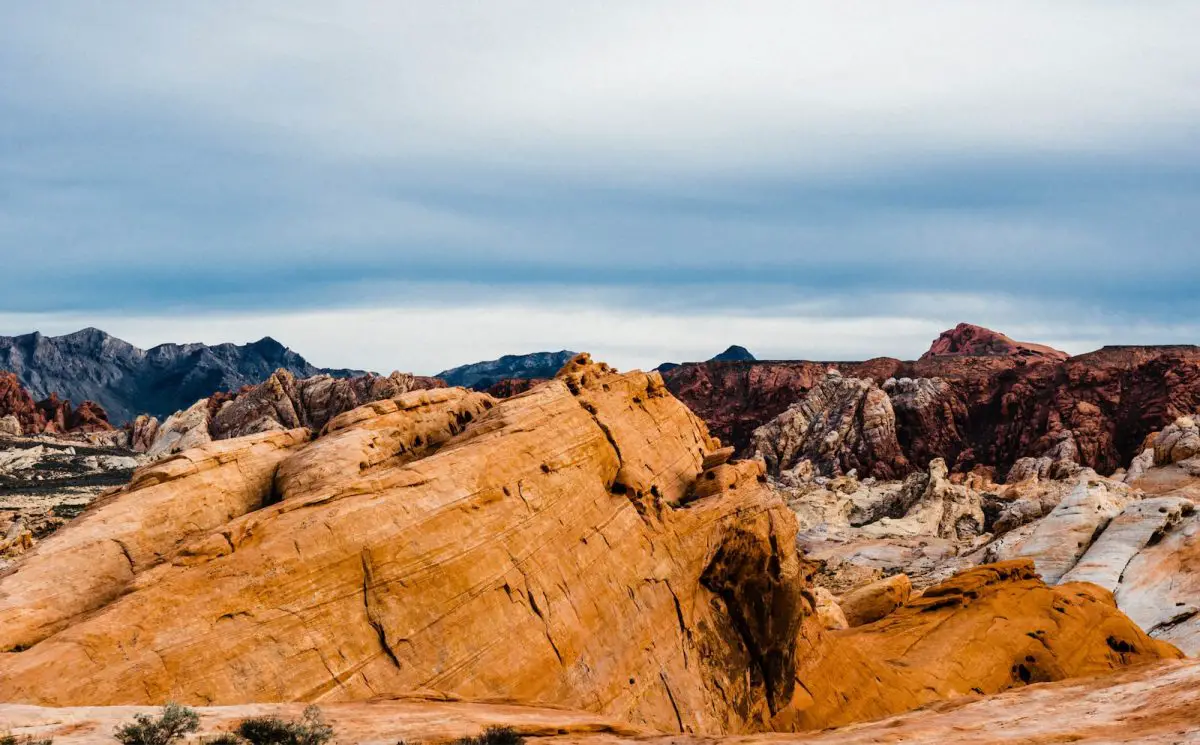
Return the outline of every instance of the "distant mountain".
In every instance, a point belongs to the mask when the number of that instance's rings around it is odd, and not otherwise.
[[[436,376],[451,386],[461,386],[484,391],[502,380],[516,379],[552,378],[577,352],[563,350],[558,352],[540,352],[522,355],[507,355],[495,360],[486,361],[465,365],[440,372]]]
[[[122,423],[142,412],[164,417],[218,391],[234,391],[246,385],[259,383],[281,368],[303,378],[323,373],[344,376],[357,371],[327,371],[309,364],[305,359],[270,337],[246,345],[164,344],[145,351],[93,327],[62,336],[49,338],[37,332],[15,337],[0,337],[0,370],[12,371],[35,398],[45,398],[53,394],[74,401],[92,400],[100,404],[114,423]]]
[[[1068,358],[1068,354],[1045,345],[1016,341],[1001,333],[982,327],[966,323],[960,323],[953,329],[943,332],[934,342],[921,359],[928,360],[939,357],[971,356],[1019,357],[1053,361],[1062,361]]]
[[[709,362],[732,361],[756,361],[756,357],[745,348],[738,345],[730,345],[726,350],[710,359]]]

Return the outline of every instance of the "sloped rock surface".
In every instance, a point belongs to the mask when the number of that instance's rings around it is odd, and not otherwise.
[[[759,486],[755,464],[729,466],[744,475],[723,492],[670,508],[686,500],[714,443],[697,420],[666,393],[656,375],[617,376],[585,360],[546,386],[493,407],[433,453],[417,460],[360,464],[388,427],[353,442],[354,423],[309,446],[347,455],[341,477],[298,480],[283,457],[274,476],[238,493],[251,501],[278,489],[283,500],[190,536],[130,552],[132,563],[111,538],[105,546],[70,549],[87,539],[87,520],[61,533],[54,568],[110,559],[113,582],[71,596],[102,601],[86,617],[45,638],[64,615],[6,624],[7,645],[34,644],[0,664],[0,697],[49,703],[150,701],[345,700],[429,688],[470,696],[498,696],[584,707],[667,729],[686,727],[707,731],[752,728],[790,699],[793,644],[799,632],[799,568],[790,513]],[[91,523],[141,509],[136,480],[130,491],[92,512]],[[21,571],[33,573],[37,553],[0,585],[14,607],[38,607],[33,598],[18,599]],[[163,507],[154,513],[165,529],[180,527]],[[245,448],[244,439],[204,447]],[[75,671],[68,680],[56,672],[66,663]]]
[[[828,641],[804,654],[798,674],[796,720],[803,728],[837,726],[890,715],[948,697],[976,694],[990,695],[1032,683],[1055,681],[1076,676],[1108,673],[1131,663],[1182,657],[1176,648],[1147,636],[1118,611],[1109,593],[1089,584],[1073,583],[1052,587],[1042,583],[1028,560],[989,565],[968,571],[928,590],[879,622],[828,634]]]
[[[973,694],[881,720],[819,732],[733,736],[719,739],[698,736],[654,735],[594,714],[551,708],[425,698],[325,705],[322,711],[336,730],[339,741],[385,745],[397,742],[444,742],[478,734],[490,726],[507,726],[536,743],[551,745],[707,745],[782,745],[787,744],[876,745],[880,743],[990,745],[1069,742],[1090,745],[1121,743],[1176,745],[1200,738],[1200,724],[1194,715],[1200,704],[1200,661],[1188,660],[1138,666],[1103,676],[1016,688],[989,697]],[[108,745],[113,728],[131,720],[136,713],[156,714],[148,707],[93,707],[58,709],[0,703],[0,718],[16,736],[49,737],[61,745]],[[300,716],[303,704],[260,704],[235,707],[200,707],[202,739],[233,730],[242,719],[254,716],[277,716],[290,719]]]
[[[394,398],[410,391],[442,387],[440,380],[396,372],[386,377],[371,375],[352,378],[335,378],[326,374],[300,379],[281,368],[260,384],[247,387],[235,393],[220,393],[197,402],[187,409],[176,413],[160,424],[154,419],[136,419],[130,431],[135,449],[140,447],[153,456],[180,452],[213,440],[223,440],[262,432],[281,431],[304,427],[318,433],[335,416],[369,402]]]

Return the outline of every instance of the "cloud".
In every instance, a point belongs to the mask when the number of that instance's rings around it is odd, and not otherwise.
[[[925,346],[879,319],[916,319],[924,337],[953,321],[956,308],[1028,327],[1035,320],[1008,307],[1054,308],[1048,331],[1069,342],[1085,327],[1151,342],[1181,329],[1174,320],[1195,314],[1200,203],[1200,50],[1193,38],[1200,12],[1196,3],[1040,2],[815,3],[762,0],[746,7],[714,2],[319,3],[314,0],[244,4],[221,0],[182,7],[118,0],[100,6],[45,0],[11,10],[0,37],[0,309],[25,318],[164,318],[183,334],[240,319],[338,318],[370,308],[465,310],[510,321],[472,342],[504,351],[526,343],[522,323],[546,335],[534,348],[614,343],[585,316],[561,335],[562,294],[585,297],[603,322],[633,334],[619,319],[649,312],[656,332],[695,339],[687,345],[631,342],[631,359],[708,354],[710,345],[662,319],[696,319],[697,330],[729,317],[729,342],[770,347],[775,319],[791,319],[780,351],[802,355],[816,343],[794,325],[868,339],[843,323],[891,329],[875,342]],[[815,347],[840,354],[867,348],[833,343]]]

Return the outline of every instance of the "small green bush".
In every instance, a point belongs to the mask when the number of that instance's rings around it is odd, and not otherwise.
[[[276,717],[261,717],[244,720],[239,726],[237,734],[252,745],[326,745],[334,736],[334,729],[324,721],[319,708],[314,705],[306,708],[300,721],[286,721]]]
[[[0,745],[52,745],[54,739],[36,739],[29,735],[18,736],[10,734],[0,735]]]
[[[462,738],[456,741],[454,745],[524,745],[525,739],[521,736],[512,727],[489,727],[479,736]]]
[[[135,715],[135,721],[118,727],[114,732],[114,737],[124,745],[168,745],[199,729],[200,723],[198,714],[191,709],[172,702],[165,705],[157,719],[145,714]]]

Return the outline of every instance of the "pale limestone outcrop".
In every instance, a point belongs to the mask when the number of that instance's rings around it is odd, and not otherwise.
[[[833,369],[804,398],[771,421],[755,430],[751,442],[752,451],[766,463],[768,472],[775,476],[800,466],[806,460],[811,462],[813,471],[821,476],[838,476],[855,471],[860,475],[895,479],[908,471],[908,463],[901,451],[896,434],[896,419],[888,395],[869,379],[845,377]]]
[[[1125,485],[1096,477],[1094,473],[1084,472],[1068,496],[1045,517],[1038,521],[1026,537],[1008,544],[991,548],[988,558],[992,560],[1026,557],[1033,559],[1039,573],[1047,583],[1055,584],[1073,568],[1090,546],[1096,533],[1138,497]]]
[[[1091,582],[1111,591],[1116,590],[1130,561],[1151,542],[1160,538],[1194,510],[1194,505],[1189,500],[1170,497],[1159,497],[1133,502],[1127,506],[1104,527],[1102,532],[1073,567],[1062,578],[1062,582]]]
[[[969,540],[983,532],[985,521],[980,494],[969,487],[950,483],[945,461],[939,458],[931,462],[927,473],[913,475],[906,481],[902,491],[908,495],[900,500],[910,505],[902,518],[884,518],[863,527],[866,534],[879,537],[927,535],[950,539]]]
[[[23,429],[20,420],[14,415],[7,415],[0,418],[0,436],[19,437],[23,434]]]
[[[1200,426],[1193,417],[1180,417],[1161,431],[1155,439],[1153,444],[1155,465],[1168,465],[1189,459],[1200,454]]]
[[[147,422],[146,434],[152,430],[154,434],[144,452],[153,459],[199,447],[212,441],[208,426],[209,416],[208,399],[201,399],[187,409],[175,413],[160,424],[151,425]]]

